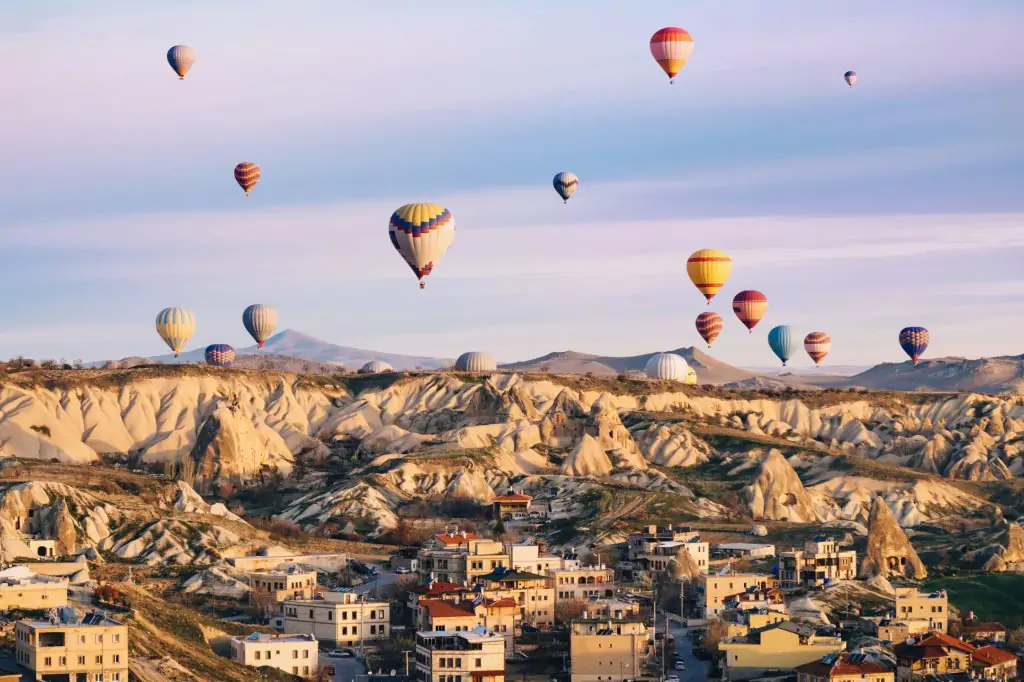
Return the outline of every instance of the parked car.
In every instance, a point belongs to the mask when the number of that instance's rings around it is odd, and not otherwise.
[[[685,663],[681,660],[677,660],[675,664],[675,670],[680,671],[685,671],[686,669]]]
[[[669,674],[666,679],[666,682],[680,682],[680,679],[678,675],[674,674]]]
[[[402,575],[410,573],[410,569],[406,567],[399,567],[395,569],[395,573],[401,575]]]
[[[328,656],[332,658],[350,658],[354,657],[354,652],[349,649],[336,649],[328,652]]]

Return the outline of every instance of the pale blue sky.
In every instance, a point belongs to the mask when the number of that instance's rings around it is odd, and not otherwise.
[[[1024,133],[1024,5],[1015,1],[709,1],[418,2],[50,1],[18,0],[0,6],[0,58],[6,66],[0,122],[0,320],[0,354],[100,358],[165,352],[151,325],[159,308],[180,304],[195,312],[200,328],[190,347],[249,343],[239,320],[242,307],[256,301],[274,304],[286,326],[338,343],[388,351],[452,356],[472,347],[511,361],[565,348],[626,355],[700,343],[691,321],[706,306],[685,275],[685,256],[702,246],[726,249],[735,258],[733,277],[712,307],[728,317],[713,355],[740,366],[773,363],[764,337],[774,323],[830,332],[835,342],[828,363],[863,364],[903,359],[895,335],[904,324],[922,324],[933,331],[929,355],[1019,354],[1024,322]],[[449,206],[459,226],[455,243],[422,293],[386,238],[387,219],[396,206],[423,199]],[[695,55],[672,87],[649,55],[649,35],[664,25],[681,25],[694,35]],[[728,303],[740,288],[759,288],[770,297],[769,314],[751,337],[733,318]],[[194,45],[198,61],[184,83],[176,80],[163,55],[175,42]],[[261,163],[264,178],[246,201],[230,171],[241,159]],[[564,207],[549,185],[558,170],[572,170],[582,178],[577,195]],[[861,77],[852,91],[841,80],[848,68]]]

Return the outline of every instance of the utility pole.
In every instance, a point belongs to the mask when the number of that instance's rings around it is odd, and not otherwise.
[[[365,605],[365,595],[360,595],[359,612],[359,624],[360,646],[360,656],[363,660],[365,665],[364,636],[364,627],[363,620]]]
[[[409,677],[410,675],[410,671],[409,656],[415,652],[411,651],[403,652],[405,660],[405,664],[406,676]]]

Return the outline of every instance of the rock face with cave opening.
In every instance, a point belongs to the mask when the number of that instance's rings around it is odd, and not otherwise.
[[[877,576],[888,578],[892,576],[919,579],[927,578],[927,571],[905,533],[896,521],[892,513],[881,496],[875,496],[872,502],[868,525],[868,539],[866,553],[860,565],[860,577],[867,579]]]

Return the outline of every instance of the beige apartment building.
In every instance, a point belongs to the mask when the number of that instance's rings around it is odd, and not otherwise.
[[[709,543],[700,541],[699,535],[686,540],[671,540],[646,543],[636,557],[636,562],[642,570],[656,572],[665,571],[681,550],[685,550],[691,557],[701,573],[707,573],[709,564]]]
[[[779,577],[782,588],[799,587],[818,587],[830,582],[855,579],[857,568],[855,550],[841,550],[835,538],[817,537],[806,542],[803,550],[791,550],[779,554]]]
[[[559,556],[543,552],[542,547],[532,542],[524,543],[512,544],[508,546],[510,565],[513,570],[530,572],[545,575],[548,571],[570,566],[579,566],[578,560],[567,560]]]
[[[790,670],[807,663],[818,661],[828,654],[843,652],[845,644],[840,637],[817,636],[814,626],[783,621],[749,632],[746,636],[724,640],[719,643],[719,649],[723,654],[729,680],[744,680],[760,676],[770,670]]]
[[[614,596],[616,587],[614,570],[603,565],[583,567],[550,569],[546,572],[554,581],[556,603],[560,601],[606,599]]]
[[[390,631],[390,608],[387,602],[365,600],[365,596],[348,591],[318,593],[317,598],[306,600],[286,600],[282,602],[283,632],[290,635],[297,634],[311,635],[320,641],[325,641],[337,645],[350,645],[387,638]]]
[[[15,629],[15,657],[18,662],[33,672],[39,680],[68,680],[72,682],[128,682],[128,626],[98,613],[88,614],[81,620],[69,606],[58,610],[58,616],[48,620],[24,620],[17,623]]]
[[[244,665],[256,667],[271,667],[301,677],[312,677],[317,673],[318,665],[319,644],[313,635],[274,635],[262,633],[254,633],[246,637],[231,637],[231,660]]]
[[[520,624],[524,624],[544,630],[548,629],[554,624],[555,592],[552,579],[546,576],[520,571],[501,571],[479,578],[483,585],[483,594],[486,598],[498,600],[507,598],[515,601],[519,612]]]
[[[895,621],[905,623],[907,627],[907,634],[916,634],[924,632],[938,631],[943,633],[947,632],[949,614],[948,609],[948,597],[945,590],[933,592],[921,592],[913,587],[896,587],[896,594]]]
[[[317,591],[317,572],[300,570],[295,567],[289,567],[282,570],[259,571],[248,574],[251,598],[258,604],[268,608],[288,599],[312,599]]]
[[[0,611],[15,609],[27,610],[57,608],[67,606],[68,580],[36,574],[27,566],[17,566],[5,570],[0,578]]]
[[[727,573],[723,575],[711,575],[701,576],[698,583],[698,608],[701,612],[702,617],[709,619],[718,619],[725,609],[729,598],[748,591],[769,590],[775,587],[776,582],[774,576],[759,574],[733,573]]]
[[[505,638],[499,635],[493,635],[481,628],[470,632],[417,632],[415,653],[416,663],[416,678],[422,682],[505,682]]]
[[[644,664],[653,650],[653,637],[643,619],[637,616],[623,619],[581,619],[572,622],[570,636],[571,682],[609,682],[642,677]]]

